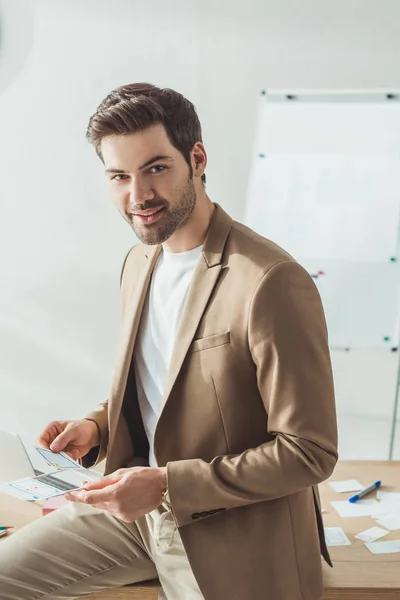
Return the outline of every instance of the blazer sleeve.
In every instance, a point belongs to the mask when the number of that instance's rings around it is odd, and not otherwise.
[[[195,522],[201,512],[208,516],[223,510],[286,496],[319,483],[330,476],[337,461],[337,428],[333,380],[326,323],[321,300],[314,282],[306,270],[296,262],[291,260],[277,263],[263,276],[254,294],[249,312],[248,329],[249,348],[256,367],[257,385],[268,416],[268,430],[274,439],[236,455],[218,456],[209,463],[197,458],[166,463],[169,499],[176,522],[180,526]]]
[[[108,419],[108,400],[101,403],[92,411],[83,418],[94,421],[98,426],[100,434],[100,445],[94,447],[85,455],[79,461],[85,468],[89,468],[101,462],[106,456],[109,436]],[[121,288],[124,271],[127,260],[135,245],[128,252],[125,257],[122,267],[120,277],[120,286]]]
[[[98,406],[83,418],[91,420],[97,424],[100,434],[100,444],[94,447],[84,456],[79,461],[83,467],[90,468],[96,465],[106,457],[108,442],[108,436],[109,432],[108,427],[108,400],[98,405]]]

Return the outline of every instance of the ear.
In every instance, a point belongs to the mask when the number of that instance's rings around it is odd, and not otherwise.
[[[207,163],[207,154],[204,145],[200,142],[196,142],[192,150],[191,155],[191,161],[193,172],[194,177],[201,178],[205,170]]]

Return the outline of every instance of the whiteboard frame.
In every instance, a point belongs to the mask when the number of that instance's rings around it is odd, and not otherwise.
[[[327,89],[321,90],[299,89],[282,89],[262,90],[261,94],[269,102],[279,102],[283,103],[288,102],[315,102],[319,103],[324,102],[357,102],[396,103],[400,102],[400,88],[378,88],[374,89]],[[393,460],[394,446],[396,436],[397,422],[400,400],[400,354],[399,347],[389,349],[392,351],[396,350],[398,354],[397,377],[389,448],[389,460]],[[400,218],[398,224],[396,251],[396,259],[400,260]],[[400,340],[400,315],[398,312],[397,323],[397,340]],[[400,305],[400,281],[398,287],[398,302]]]

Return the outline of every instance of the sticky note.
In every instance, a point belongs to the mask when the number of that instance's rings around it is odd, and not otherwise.
[[[324,529],[325,537],[327,546],[338,546],[351,545],[350,541],[344,532],[342,528],[338,527],[329,527]]]
[[[379,554],[400,553],[400,540],[393,540],[389,541],[379,542],[366,543],[365,545],[372,554]]]
[[[353,480],[335,481],[328,482],[328,484],[334,491],[339,493],[350,492],[354,492],[361,491],[365,487],[357,480],[351,479]]]
[[[357,535],[355,535],[355,538],[359,539],[365,542],[369,542],[370,543],[375,541],[388,534],[389,532],[386,530],[376,526],[371,528],[364,531]]]

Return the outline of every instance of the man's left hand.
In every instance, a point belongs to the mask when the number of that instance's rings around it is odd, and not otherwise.
[[[86,483],[83,490],[71,491],[64,495],[67,500],[89,504],[96,508],[103,510],[125,522],[130,523],[158,507],[162,502],[162,495],[167,486],[167,480],[166,467],[159,468],[145,467],[133,467],[131,468],[123,468],[94,482]]]

